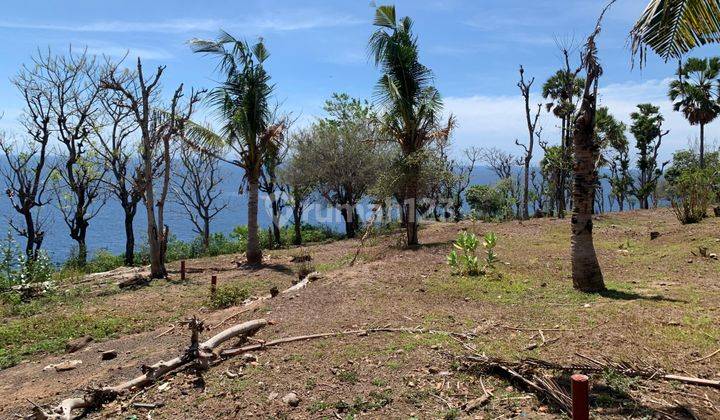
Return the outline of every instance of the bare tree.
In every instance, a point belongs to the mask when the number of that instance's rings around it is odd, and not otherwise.
[[[39,210],[50,202],[46,195],[51,173],[48,162],[48,147],[52,132],[51,123],[51,103],[54,92],[44,88],[38,79],[41,69],[36,66],[24,66],[12,81],[24,100],[25,104],[20,123],[25,132],[27,140],[23,142],[24,148],[19,150],[17,143],[8,141],[4,136],[0,136],[0,146],[7,162],[0,170],[5,182],[5,191],[15,211],[21,215],[25,226],[17,226],[9,218],[9,225],[17,234],[26,239],[25,252],[29,262],[37,259],[44,237],[44,231]]]
[[[100,89],[99,84],[99,69],[94,59],[85,52],[76,55],[71,49],[67,55],[40,55],[35,63],[41,70],[41,77],[47,88],[57,92],[51,103],[53,114],[53,129],[61,145],[58,153],[57,172],[60,181],[55,189],[57,205],[70,232],[70,237],[77,242],[78,250],[76,263],[80,266],[86,265],[87,255],[86,235],[90,220],[96,216],[105,203],[105,196],[101,187],[106,170],[93,159],[91,145],[98,121]]]
[[[135,241],[133,223],[137,210],[137,206],[142,198],[142,176],[141,169],[137,164],[137,146],[132,137],[138,130],[138,125],[130,108],[124,106],[121,93],[114,91],[104,91],[101,97],[102,115],[104,119],[102,124],[96,127],[95,134],[97,141],[93,143],[94,150],[102,160],[110,175],[105,180],[106,189],[117,198],[124,213],[124,227],[126,240],[124,258],[125,265],[130,266],[134,264],[134,253]]]
[[[191,91],[190,96],[184,105],[180,103],[184,95],[182,84],[175,90],[168,107],[162,108],[158,105],[160,89],[159,83],[165,67],[159,65],[154,75],[146,78],[143,72],[142,61],[138,58],[135,72],[121,71],[115,65],[107,71],[102,83],[102,87],[122,93],[124,106],[131,110],[141,134],[140,152],[142,176],[142,194],[146,210],[148,243],[149,247],[152,278],[166,278],[165,257],[170,228],[164,223],[164,210],[169,188],[171,172],[171,142],[181,136],[201,92]],[[159,178],[159,193],[156,199],[155,182]]]
[[[218,203],[223,191],[218,188],[223,180],[219,168],[219,161],[212,154],[202,153],[187,147],[180,147],[180,160],[183,170],[176,174],[172,182],[172,188],[175,200],[185,211],[194,227],[194,231],[202,237],[203,246],[206,251],[209,247],[210,241],[210,224],[213,218],[228,206],[227,202]]]
[[[480,156],[481,161],[482,161],[488,165],[500,180],[511,178],[513,174],[513,168],[518,161],[514,155],[493,147],[488,149],[482,149]]]
[[[459,164],[453,160],[450,165],[450,170],[452,174],[448,198],[452,201],[453,211],[453,220],[458,223],[462,218],[462,198],[464,193],[471,183],[471,176],[480,157],[481,149],[472,146],[471,148],[465,149],[464,153],[466,160]],[[446,211],[446,219],[449,217]]]
[[[520,75],[520,80],[517,85],[519,87],[524,100],[526,121],[528,132],[528,141],[527,145],[520,143],[516,138],[515,144],[524,148],[524,155],[522,159],[524,167],[522,206],[522,212],[521,216],[524,220],[529,218],[529,203],[530,166],[533,156],[533,151],[536,134],[538,130],[538,120],[542,107],[541,103],[537,105],[537,109],[533,116],[530,104],[530,90],[535,80],[533,76],[527,83],[524,78],[524,69],[521,64],[519,71]]]

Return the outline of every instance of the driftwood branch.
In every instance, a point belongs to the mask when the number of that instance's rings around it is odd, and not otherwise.
[[[115,399],[123,392],[148,386],[173,371],[192,362],[198,362],[205,367],[208,361],[216,357],[218,347],[227,341],[237,337],[244,338],[254,334],[269,323],[264,319],[258,319],[239,324],[220,332],[204,342],[199,343],[197,337],[203,329],[202,322],[194,318],[187,322],[192,334],[190,347],[182,354],[168,361],[161,361],[150,366],[141,366],[144,374],[115,386],[92,389],[87,390],[83,396],[67,398],[48,411],[36,405],[34,409],[34,419],[70,420],[74,419],[73,410],[97,408]]]

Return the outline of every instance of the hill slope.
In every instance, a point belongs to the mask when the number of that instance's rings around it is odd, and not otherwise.
[[[27,398],[39,404],[53,404],[87,386],[115,384],[137,375],[139,366],[179,355],[188,343],[188,332],[180,326],[165,334],[170,324],[196,314],[211,326],[240,311],[238,307],[214,311],[205,309],[210,274],[217,274],[219,285],[242,284],[255,296],[265,295],[272,285],[285,290],[296,277],[292,256],[309,253],[323,277],[297,292],[277,296],[232,319],[229,323],[264,317],[275,322],[255,337],[263,340],[307,334],[384,326],[432,329],[464,334],[464,341],[443,334],[399,333],[351,335],[292,343],[252,353],[256,359],[235,357],[211,368],[198,381],[196,373],[182,372],[133,397],[133,402],[163,402],[163,406],[152,410],[152,418],[256,417],[261,418],[342,418],[360,413],[375,418],[468,416],[486,418],[523,413],[532,417],[563,416],[554,407],[498,377],[457,370],[458,358],[474,347],[477,352],[510,360],[532,357],[560,363],[579,362],[578,353],[591,357],[644,363],[670,372],[717,379],[720,374],[720,355],[693,362],[719,348],[720,261],[696,256],[699,246],[720,253],[720,218],[711,218],[698,225],[680,226],[668,209],[600,215],[595,228],[596,245],[609,291],[600,295],[586,295],[572,291],[569,261],[569,220],[531,220],[526,222],[429,224],[421,232],[422,248],[408,251],[397,246],[402,233],[370,238],[354,267],[347,265],[358,244],[353,240],[271,252],[266,267],[259,270],[236,268],[231,256],[187,262],[194,271],[186,282],[162,281],[137,290],[120,292],[103,283],[90,283],[77,292],[77,298],[34,313],[8,316],[0,330],[0,338],[12,353],[23,345],[25,361],[0,372],[0,418],[29,412]],[[703,416],[719,416],[720,394],[714,389],[624,378],[611,372],[592,376],[595,414],[600,416],[689,415],[680,404]],[[454,277],[444,260],[459,229],[497,232],[500,279]],[[60,355],[31,354],[45,346],[54,353],[64,336],[43,342],[48,324],[82,331],[100,339],[76,353]],[[124,398],[89,416],[125,418],[130,415],[145,416],[146,409],[134,408]],[[495,394],[486,404],[467,415],[462,405],[482,395],[482,385]],[[83,360],[78,368],[66,372],[42,371],[45,365],[73,359]],[[284,403],[280,398],[292,391],[301,399],[297,408]],[[99,351],[116,349],[118,358],[101,362]],[[650,240],[650,231],[660,231],[659,239]]]

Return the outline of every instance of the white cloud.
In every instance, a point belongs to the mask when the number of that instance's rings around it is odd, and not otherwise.
[[[325,27],[333,27],[360,24],[366,21],[345,15],[332,15],[308,12],[298,13],[294,12],[286,15],[278,14],[271,17],[259,17],[243,20],[197,19],[174,19],[159,21],[101,21],[73,24],[74,25],[36,22],[0,21],[0,28],[40,30],[75,32],[95,32],[118,33],[132,32],[177,33],[216,31],[221,28],[238,30],[249,33],[261,31],[294,31]]]
[[[456,114],[458,121],[458,127],[455,134],[455,141],[458,150],[471,146],[488,147],[496,147],[516,153],[521,151],[513,142],[517,138],[522,142],[527,140],[527,131],[522,96],[488,96],[480,95],[465,97],[445,97],[445,110]],[[667,86],[670,79],[610,84],[600,90],[600,105],[608,106],[612,115],[630,125],[630,115],[639,103],[650,102],[660,107],[665,119],[664,127],[671,132],[664,139],[660,155],[662,159],[669,159],[674,151],[688,146],[689,141],[695,138],[699,132],[697,127],[689,125],[680,112],[673,111],[671,102],[667,98]],[[559,136],[558,120],[543,110],[540,123],[543,127],[543,138],[554,144]],[[716,140],[718,131],[715,123],[706,127],[707,143],[712,145]],[[536,103],[543,100],[537,91],[532,94]],[[632,135],[628,132],[628,137],[633,145]],[[537,158],[541,157],[542,151],[538,149]]]
[[[165,60],[173,58],[173,54],[163,49],[135,47],[105,43],[89,42],[86,47],[89,54],[102,56],[101,55],[117,58],[121,58],[126,56],[134,59],[138,57],[147,60]]]

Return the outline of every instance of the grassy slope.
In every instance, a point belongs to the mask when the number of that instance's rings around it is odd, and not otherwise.
[[[307,248],[315,258],[315,265],[329,275],[296,297],[275,300],[257,314],[247,314],[246,319],[266,314],[279,322],[265,338],[356,327],[389,324],[475,332],[479,335],[470,344],[488,354],[507,358],[538,357],[559,361],[574,361],[574,352],[625,360],[639,359],[669,371],[681,371],[712,378],[720,372],[720,357],[693,364],[688,362],[717,348],[720,329],[716,308],[720,302],[720,262],[691,255],[700,245],[720,254],[720,219],[709,219],[700,224],[681,227],[667,210],[604,215],[595,223],[596,243],[609,292],[592,296],[572,291],[569,275],[569,220],[536,220],[498,224],[436,224],[423,229],[421,238],[426,245],[414,252],[396,248],[397,235],[371,239],[360,264],[348,269],[345,265],[357,242],[347,241]],[[207,372],[204,393],[182,393],[183,375],[175,381],[176,393],[152,396],[166,400],[160,419],[183,414],[187,404],[214,415],[246,415],[310,417],[367,412],[381,418],[423,413],[422,417],[452,415],[462,402],[478,393],[477,378],[455,371],[450,382],[435,372],[453,367],[448,355],[463,351],[456,342],[441,336],[402,334],[356,339],[327,339],[273,350],[255,366],[246,366],[243,377],[228,380],[222,367]],[[80,291],[45,307],[27,308],[27,313],[10,315],[0,327],[0,359],[9,365],[39,352],[59,352],[67,338],[88,333],[101,340],[119,336],[118,345],[145,346],[154,341],[148,333],[126,338],[125,333],[165,328],[164,324],[199,311],[206,319],[222,319],[231,311],[201,312],[207,297],[207,272],[192,276],[188,283],[160,282],[146,289],[123,293]],[[490,230],[498,232],[501,281],[453,276],[443,260],[461,226],[481,234]],[[259,271],[219,271],[221,283],[244,285],[256,294],[265,293],[272,284],[284,289],[294,276],[289,257],[300,250],[274,252],[271,266]],[[613,393],[601,394],[594,404],[605,415],[623,405],[620,415],[641,415],[655,408],[640,396],[644,386],[607,375],[600,379],[614,387]],[[484,409],[489,417],[511,411],[545,415],[547,408],[492,378],[484,379],[496,392],[496,399]],[[34,363],[25,363],[0,373],[12,385],[13,378],[33,376],[51,356]],[[571,332],[545,332],[553,344],[527,351],[528,344],[538,340],[536,332],[508,328],[549,328],[561,326]],[[280,402],[266,400],[274,392],[298,391],[304,402],[292,412]],[[207,270],[232,266],[228,256],[191,263]],[[656,241],[648,239],[651,229],[663,233]],[[64,377],[75,387],[80,385],[71,373]],[[19,395],[5,407],[24,404]],[[720,401],[716,391],[708,391],[711,401]],[[655,400],[683,399],[657,394]],[[179,349],[183,339],[181,331],[175,340]],[[237,361],[229,361],[230,369],[238,369]]]

